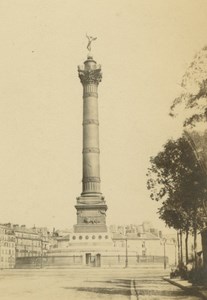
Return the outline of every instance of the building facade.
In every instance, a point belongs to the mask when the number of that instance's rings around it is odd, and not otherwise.
[[[14,268],[15,266],[15,236],[14,231],[6,226],[2,225],[0,225],[0,267],[1,269],[8,268]]]

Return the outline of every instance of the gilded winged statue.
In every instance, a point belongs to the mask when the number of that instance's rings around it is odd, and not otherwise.
[[[88,36],[86,33],[86,36],[88,40],[87,48],[89,51],[90,53],[91,51],[91,46],[92,42],[96,40],[98,38],[96,37]]]

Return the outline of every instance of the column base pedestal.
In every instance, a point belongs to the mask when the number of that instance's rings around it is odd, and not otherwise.
[[[92,194],[87,194],[89,195],[81,195],[81,196],[77,198],[77,204],[75,207],[77,211],[77,223],[74,227],[74,232],[77,233],[85,232],[89,233],[102,232],[107,232],[106,219],[106,214],[107,206],[105,203],[104,197],[100,194],[96,195]]]
[[[78,225],[74,225],[74,233],[94,233],[103,232],[107,232],[107,226],[105,225],[80,225],[76,224]]]

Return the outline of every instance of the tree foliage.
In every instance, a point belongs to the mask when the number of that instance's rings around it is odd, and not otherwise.
[[[203,49],[196,54],[192,62],[186,71],[182,79],[181,85],[183,92],[174,100],[170,110],[170,115],[175,116],[179,104],[183,104],[185,109],[189,112],[189,115],[185,118],[184,122],[184,126],[194,126],[198,122],[207,121],[207,45]]]
[[[169,140],[164,146],[162,151],[150,159],[151,164],[147,174],[148,178],[147,182],[147,186],[151,193],[150,195],[151,199],[162,203],[161,207],[158,209],[159,217],[165,222],[167,226],[172,227],[180,233],[180,242],[182,245],[182,232],[186,233],[186,261],[188,256],[188,250],[187,243],[189,231],[193,233],[194,239],[195,265],[197,260],[196,249],[196,243],[197,230],[203,226],[207,216],[207,154],[207,135],[206,126],[204,132],[200,130],[207,120],[207,47],[205,47],[197,53],[184,75],[181,82],[182,92],[174,101],[170,109],[170,116],[175,117],[178,113],[180,108],[184,108],[184,114],[183,125],[185,129],[183,137],[176,140]]]
[[[207,197],[207,183],[199,164],[187,140],[183,136],[177,140],[169,140],[164,146],[163,150],[149,160],[151,164],[147,174],[148,178],[147,182],[147,186],[151,193],[150,196],[152,200],[161,201],[163,206],[158,210],[159,216],[169,227],[173,227],[175,229],[187,230],[193,227],[195,223],[200,226],[202,225],[202,216],[204,213],[204,209],[203,204],[205,204]]]

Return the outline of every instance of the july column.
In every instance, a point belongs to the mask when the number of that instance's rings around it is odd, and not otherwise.
[[[83,162],[82,171],[83,175],[82,182],[82,196],[85,196],[94,194],[96,195],[101,193],[100,188],[100,161],[99,154],[100,156],[99,141],[99,129],[98,106],[98,85],[102,78],[101,69],[100,65],[97,65],[93,58],[89,56],[87,60],[84,63],[84,67],[78,67],[79,75],[81,82],[83,85]]]

